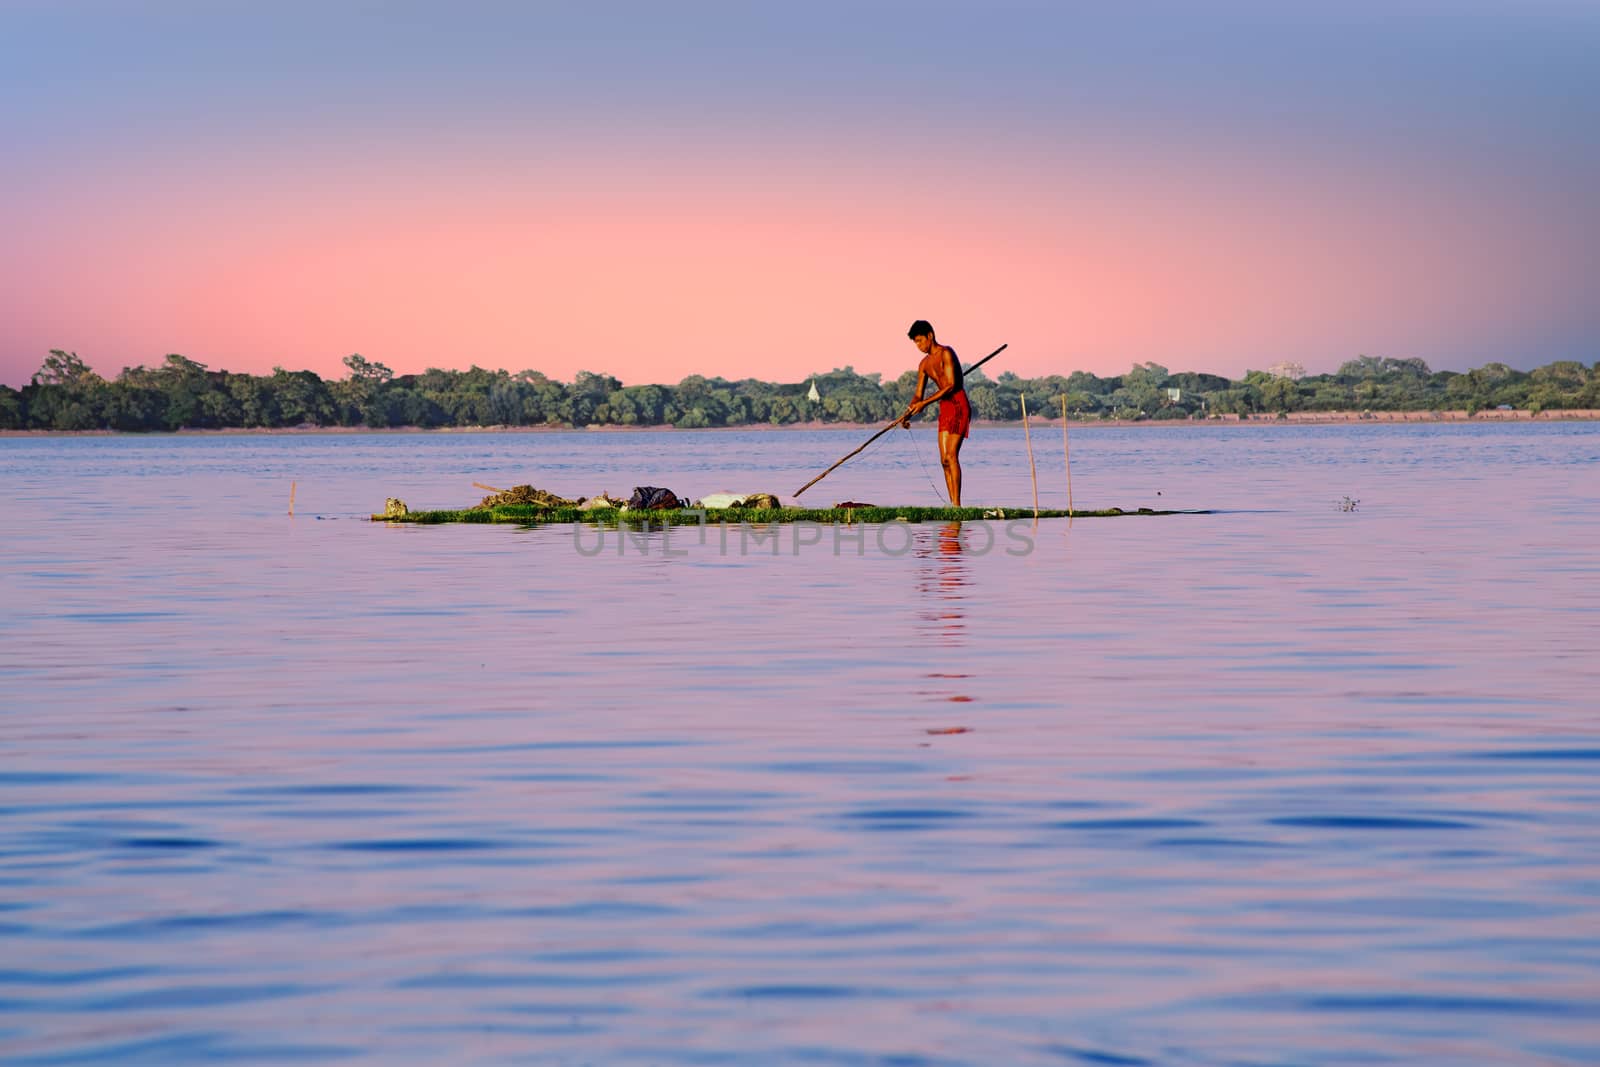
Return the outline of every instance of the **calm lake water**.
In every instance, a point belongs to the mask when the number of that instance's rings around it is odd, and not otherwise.
[[[111,437],[0,440],[0,1053],[6,1064],[414,1063],[894,1065],[1600,1063],[1600,423],[1528,426],[1094,428],[1072,434],[1076,505],[1216,509],[1206,515],[866,528],[855,541],[700,542],[695,531],[602,544],[567,527],[392,527],[363,520],[391,495],[417,506],[460,506],[481,496],[469,483],[530,483],[572,496],[661,484],[684,494],[792,490],[866,436],[855,431]],[[926,430],[893,434],[802,499],[935,505],[938,470]],[[1013,507],[1031,499],[1021,431],[979,428],[967,448],[967,503]],[[1035,428],[1043,504],[1066,503],[1059,429]]]

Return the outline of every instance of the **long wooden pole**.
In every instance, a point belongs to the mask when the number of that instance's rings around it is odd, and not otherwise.
[[[1033,488],[1034,517],[1037,521],[1039,510],[1036,466],[1031,448],[1031,434],[1030,434],[1025,392],[1021,394],[1022,417]]]
[[[848,460],[864,450],[881,436],[900,424],[902,418],[896,418],[866,440],[863,444],[846,455],[797,490],[794,495],[797,499],[807,489],[821,480]],[[1008,347],[1008,343],[1001,346],[968,368],[964,368],[963,374],[976,370]]]
[[[1070,457],[1068,437],[1067,412],[1067,400],[1064,393],[1061,398],[1063,426],[1063,439],[1064,459],[1066,470],[1069,510],[1069,519],[1073,517]]]
[[[797,490],[794,495],[798,498],[807,489],[821,480],[848,460],[858,454],[884,434],[888,432],[898,425],[900,420],[896,419],[870,437],[863,444],[846,455]]]
[[[294,514],[295,496],[297,483],[291,480],[291,491],[289,501],[288,514],[291,518]]]

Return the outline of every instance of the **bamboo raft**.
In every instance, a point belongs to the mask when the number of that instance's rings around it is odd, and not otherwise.
[[[458,523],[536,525],[581,523],[605,527],[628,526],[741,524],[759,525],[805,523],[830,524],[873,524],[895,522],[1011,521],[1016,520],[1210,514],[1204,510],[1173,510],[1108,508],[1095,510],[1038,509],[1036,517],[1033,507],[912,507],[877,506],[814,508],[782,507],[778,508],[642,509],[543,507],[528,505],[505,505],[493,507],[411,511],[399,516],[371,515],[371,521],[425,525]]]

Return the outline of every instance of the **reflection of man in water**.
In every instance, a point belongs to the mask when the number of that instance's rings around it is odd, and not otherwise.
[[[900,423],[909,428],[911,418],[936,401],[940,403],[938,422],[939,451],[952,507],[960,507],[962,474],[958,458],[962,442],[969,435],[971,411],[960,363],[953,348],[937,343],[932,325],[919,319],[910,326],[909,335],[924,358],[919,363],[917,381],[912,400]],[[929,380],[937,388],[924,399],[922,394]]]
[[[922,534],[918,536],[916,556],[926,562],[918,567],[917,584],[918,593],[930,598],[918,610],[919,618],[930,625],[930,635],[943,644],[958,645],[963,643],[965,626],[962,602],[968,597],[969,577],[960,521],[952,521],[943,525],[931,539]],[[935,677],[965,677],[961,675],[939,674]]]

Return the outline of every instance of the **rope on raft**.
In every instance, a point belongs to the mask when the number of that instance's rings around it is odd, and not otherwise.
[[[936,497],[943,504],[948,503],[945,494],[938,489],[924,460],[921,450],[917,445],[913,434],[909,427],[904,427],[908,440],[926,478]]]

